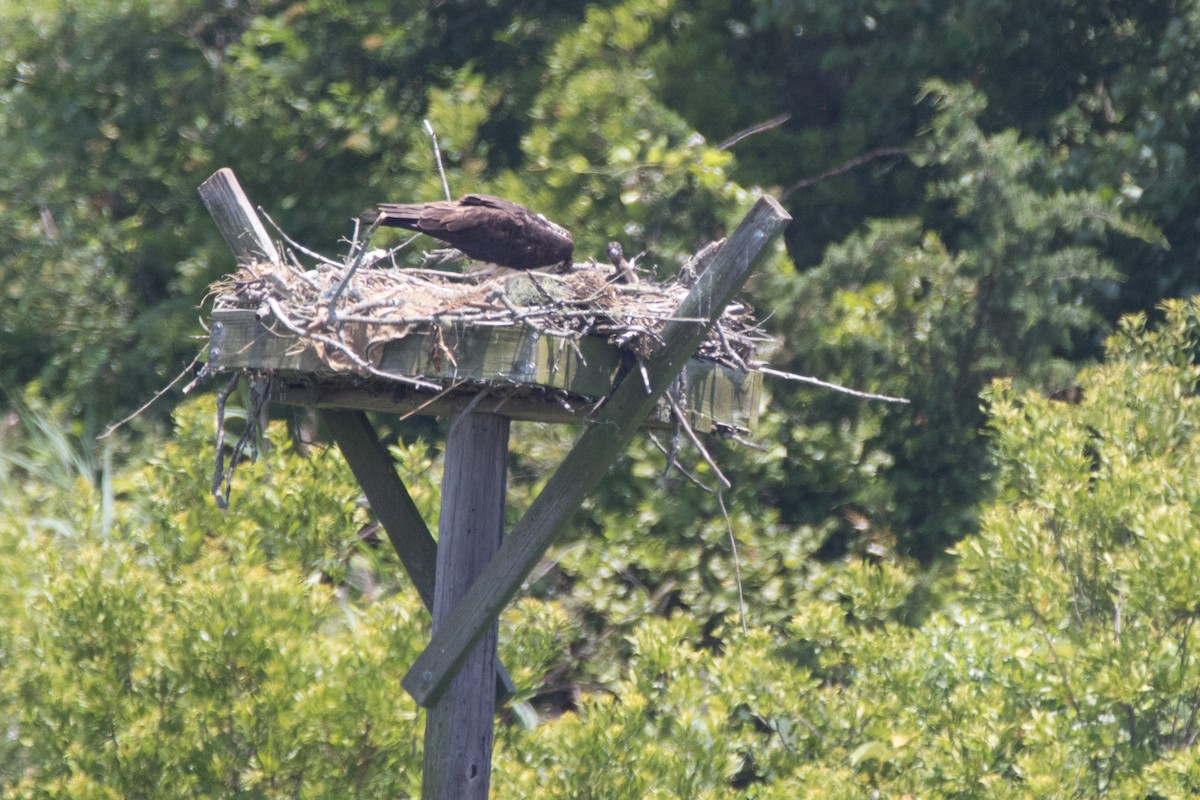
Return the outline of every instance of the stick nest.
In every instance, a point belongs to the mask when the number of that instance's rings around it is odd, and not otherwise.
[[[455,324],[478,326],[532,326],[545,333],[567,337],[600,336],[642,359],[655,348],[659,333],[689,290],[692,276],[703,270],[716,247],[711,246],[687,264],[678,278],[665,282],[614,283],[616,269],[591,261],[564,274],[504,271],[490,275],[372,266],[355,269],[339,294],[349,268],[325,259],[310,270],[293,263],[247,262],[212,286],[216,309],[254,309],[262,319],[272,319],[313,346],[323,360],[334,369],[374,373],[383,344],[414,332]],[[749,370],[758,344],[772,341],[759,330],[750,307],[736,300],[725,308],[695,356],[727,366]],[[329,303],[336,298],[336,308],[331,316]]]

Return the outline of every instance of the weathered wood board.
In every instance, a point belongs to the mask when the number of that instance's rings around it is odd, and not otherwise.
[[[600,336],[586,336],[574,340],[525,327],[445,325],[436,330],[422,328],[383,345],[376,355],[374,366],[380,371],[445,385],[449,391],[434,394],[385,377],[330,366],[313,344],[246,309],[220,309],[213,312],[209,353],[210,368],[219,371],[245,369],[270,371],[276,375],[273,400],[290,404],[437,415],[459,414],[486,384],[490,392],[471,408],[482,413],[495,413],[518,420],[556,422],[586,422],[622,372],[636,368],[632,358]],[[694,429],[704,433],[719,425],[746,432],[757,425],[762,375],[691,358],[684,371],[685,390],[682,404]],[[646,421],[646,427],[670,427],[671,419],[668,405],[661,402]],[[352,324],[347,325],[346,339],[353,342]]]

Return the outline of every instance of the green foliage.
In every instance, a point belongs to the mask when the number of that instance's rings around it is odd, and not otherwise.
[[[894,532],[905,549],[926,558],[939,554],[944,543],[972,531],[975,506],[987,490],[988,456],[978,429],[983,419],[974,399],[992,377],[1004,375],[1054,391],[1071,380],[1073,343],[1098,327],[1097,301],[1111,288],[1117,275],[1099,247],[1111,232],[1160,242],[1157,232],[1125,214],[1121,199],[1099,192],[1044,189],[1038,176],[1060,157],[1011,131],[986,135],[976,121],[987,105],[977,91],[932,82],[925,88],[936,111],[916,161],[939,177],[929,184],[928,208],[938,227],[916,218],[879,220],[827,251],[821,265],[798,278],[778,281],[798,312],[782,330],[786,341],[810,343],[793,361],[797,371],[910,398],[913,406],[883,408],[826,396],[808,402],[809,392],[781,402],[810,424],[841,417],[842,437],[821,436],[820,446],[839,446],[834,461],[846,471],[832,479],[800,441],[792,445],[795,462],[806,471],[790,487],[780,487],[779,503],[808,521],[831,506],[806,503],[809,488],[840,486],[840,501],[868,519],[870,528]]]
[[[1155,327],[1131,317],[1109,343],[1109,360],[1080,374],[1077,403],[1058,402],[998,380],[987,395],[999,486],[978,534],[957,546],[957,567],[924,572],[877,545],[873,555],[820,564],[804,557],[819,542],[772,519],[734,512],[752,626],[746,636],[736,631],[720,517],[698,522],[688,536],[671,537],[689,493],[645,491],[637,518],[591,508],[589,541],[557,552],[557,563],[504,615],[501,652],[519,682],[519,699],[542,712],[532,730],[504,714],[498,724],[493,783],[497,796],[654,797],[1181,797],[1199,792],[1200,670],[1194,635],[1199,496],[1191,479],[1198,464],[1200,303],[1174,302]],[[179,409],[179,434],[150,463],[110,467],[115,507],[107,530],[89,522],[101,480],[87,458],[32,459],[27,449],[55,439],[51,415],[7,433],[0,535],[0,653],[0,715],[9,734],[0,747],[0,784],[7,797],[414,796],[419,792],[421,716],[388,677],[412,661],[428,634],[424,613],[391,554],[357,535],[367,521],[346,467],[330,449],[298,454],[276,428],[260,462],[238,471],[232,510],[222,515],[206,494],[211,425],[207,402]],[[392,448],[420,505],[433,497],[430,453],[420,444]],[[548,445],[514,466],[517,476],[555,455]]]
[[[198,239],[189,233],[188,222],[196,217],[193,196],[221,116],[221,93],[214,91],[212,70],[201,49],[203,42],[227,39],[235,8],[222,15],[191,4],[132,2],[115,9],[96,3],[52,3],[33,8],[5,3],[0,44],[0,154],[8,166],[0,180],[4,201],[0,214],[0,285],[4,286],[5,336],[0,340],[1,384],[9,390],[36,376],[50,393],[65,389],[83,410],[106,417],[122,392],[147,392],[161,378],[151,370],[193,348],[180,336],[162,336],[163,330],[185,330],[210,273],[199,267]],[[144,357],[124,362],[120,356],[135,346]]]
[[[743,465],[787,521],[830,533],[833,553],[861,526],[925,559],[973,528],[990,469],[979,436],[978,390],[997,374],[1060,389],[1081,357],[1095,353],[1116,307],[1150,307],[1166,292],[1194,285],[1195,207],[1189,182],[1196,80],[1189,56],[1199,13],[1193,1],[1166,7],[1111,1],[902,4],[638,0],[480,5],[366,2],[226,3],[64,2],[38,5],[0,2],[0,161],[0,294],[5,304],[0,350],[0,389],[10,403],[30,386],[65,403],[89,435],[160,387],[195,352],[195,306],[229,257],[193,191],[218,166],[233,165],[249,191],[295,238],[326,252],[352,231],[351,215],[378,200],[441,196],[422,119],[438,129],[452,191],[487,190],[526,202],[574,229],[581,258],[600,257],[612,238],[664,275],[699,245],[720,235],[761,186],[778,188],[797,221],[788,229],[789,256],[754,287],[754,300],[784,339],[783,362],[825,378],[890,389],[920,401],[915,415],[855,410],[839,399],[774,387],[793,476],[775,462]],[[716,142],[784,111],[791,121],[722,149]],[[860,167],[826,171],[872,153]]]
[[[414,591],[398,591],[395,555],[369,549],[355,533],[365,522],[347,466],[328,452],[304,459],[293,452],[278,430],[264,459],[238,472],[235,503],[228,516],[218,511],[206,491],[209,469],[199,455],[211,449],[211,411],[195,404],[179,412],[180,436],[139,467],[103,477],[84,469],[68,485],[45,477],[66,470],[36,469],[17,439],[7,466],[0,532],[5,620],[0,630],[4,662],[0,715],[19,736],[2,751],[0,782],[9,796],[254,797],[414,794],[419,786],[419,729],[414,705],[395,702],[396,690],[380,676],[392,665],[411,660],[427,630]],[[101,530],[93,521],[97,493],[110,481],[116,498],[112,526]],[[52,430],[51,420],[42,417],[37,430]]]

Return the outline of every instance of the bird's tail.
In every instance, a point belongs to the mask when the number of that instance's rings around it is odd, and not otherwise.
[[[380,204],[377,208],[365,211],[360,214],[360,219],[364,224],[371,225],[377,223],[383,226],[403,228],[413,230],[417,229],[418,220],[423,209],[423,204]]]

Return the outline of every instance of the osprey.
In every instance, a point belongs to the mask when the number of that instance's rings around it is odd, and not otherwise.
[[[487,195],[469,194],[456,201],[441,201],[411,204],[380,204],[377,210],[364,212],[360,217],[367,223],[403,228],[423,233],[450,244],[471,259],[517,269],[529,269],[569,263],[573,253],[573,241],[570,233],[560,226],[516,203]]]

